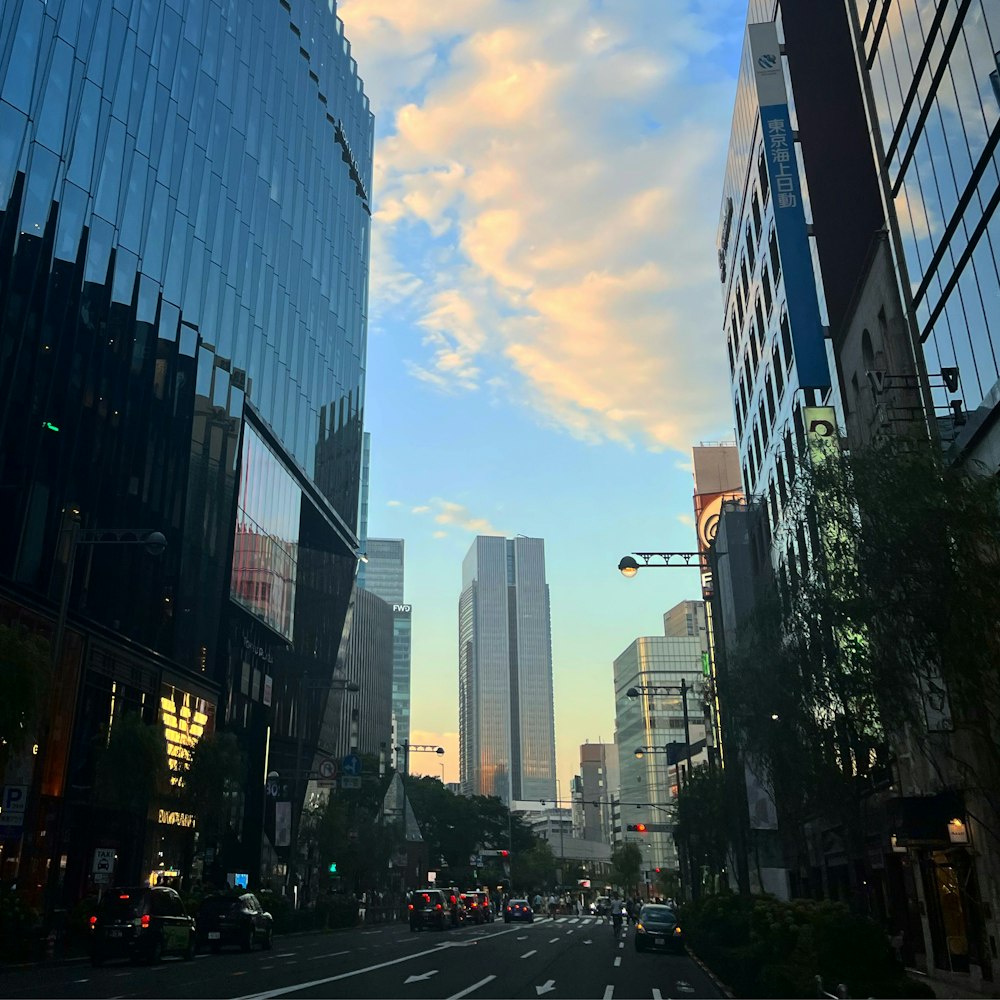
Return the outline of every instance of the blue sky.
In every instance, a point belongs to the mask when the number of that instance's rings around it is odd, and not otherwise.
[[[662,634],[662,613],[676,602],[700,594],[696,571],[648,571],[627,582],[615,569],[622,554],[638,549],[693,549],[691,445],[732,437],[714,242],[746,4],[725,0],[435,0],[346,0],[338,6],[377,119],[366,417],[372,440],[369,534],[407,540],[406,590],[413,610],[412,739],[445,745],[445,778],[457,780],[457,609],[463,557],[477,532],[544,537],[551,596],[558,770],[565,791],[578,766],[578,744],[613,737],[612,661],[636,636]]]

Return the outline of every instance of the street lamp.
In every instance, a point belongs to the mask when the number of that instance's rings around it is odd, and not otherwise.
[[[631,687],[626,691],[626,697],[633,700],[642,694],[651,695],[663,695],[672,696],[679,695],[682,700],[684,732],[687,749],[687,769],[689,775],[692,767],[692,758],[689,719],[687,696],[691,688],[687,683],[686,678],[682,678],[679,685],[639,685]]]

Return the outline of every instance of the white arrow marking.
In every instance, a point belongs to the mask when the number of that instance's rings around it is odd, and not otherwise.
[[[586,939],[582,942],[586,945],[590,945],[593,943],[591,939]]]
[[[687,993],[691,993],[695,992],[694,988],[686,981],[680,980],[682,981],[676,981],[675,985],[678,991]]]
[[[535,987],[537,996],[542,995],[553,990],[555,981],[550,979],[544,985]]]
[[[521,941],[526,940],[528,936],[526,935],[522,935],[524,936],[518,936],[515,940]]]
[[[432,970],[422,974],[409,976],[403,983],[407,984],[418,981],[424,981],[437,974],[439,970]]]

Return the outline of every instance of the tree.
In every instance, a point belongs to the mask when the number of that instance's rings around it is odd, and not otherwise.
[[[531,890],[554,889],[556,882],[556,870],[557,864],[555,856],[547,841],[537,838],[530,849],[520,851],[514,859],[512,865],[512,889]]]
[[[693,878],[700,882],[706,872],[713,883],[718,884],[726,865],[729,823],[729,800],[725,776],[719,768],[702,765],[693,769],[678,794],[676,820],[676,837],[684,844]]]
[[[95,798],[99,804],[127,813],[145,818],[152,795],[165,783],[167,772],[166,744],[162,726],[146,724],[138,712],[125,710],[116,717],[109,729],[103,731],[102,748],[98,753],[95,775]]]
[[[640,849],[635,843],[626,843],[618,847],[612,852],[611,861],[611,881],[626,893],[631,893],[637,887],[642,867],[642,854]]]
[[[944,788],[957,783],[987,804],[995,837],[999,802],[1000,750],[998,727],[1000,698],[1000,587],[1000,479],[951,465],[934,446],[922,441],[893,439],[850,454],[832,453],[801,468],[774,548],[783,552],[790,543],[811,557],[806,573],[797,571],[795,558],[742,628],[726,659],[729,715],[733,734],[749,765],[767,776],[782,814],[799,825],[816,815],[843,825],[848,853],[865,865],[863,800],[866,791],[887,778],[895,751],[904,749]],[[788,848],[802,850],[802,838],[793,834]]]

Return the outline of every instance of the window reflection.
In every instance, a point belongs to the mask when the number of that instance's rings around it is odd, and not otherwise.
[[[296,585],[301,494],[298,486],[273,453],[250,425],[245,424],[230,594],[233,600],[261,619],[289,640],[293,638],[295,589]]]

